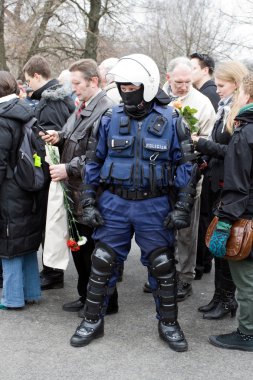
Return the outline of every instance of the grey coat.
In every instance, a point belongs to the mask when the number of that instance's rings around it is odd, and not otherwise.
[[[82,178],[85,164],[87,145],[93,126],[99,124],[100,119],[105,112],[114,105],[113,101],[107,96],[105,91],[101,91],[88,105],[85,109],[83,109],[78,120],[75,113],[70,116],[62,130],[59,134],[60,136],[61,162],[66,164],[66,168],[68,176],[68,180],[65,183],[70,191],[69,194],[73,201],[73,209],[75,217],[77,218],[83,214],[80,205],[80,194],[84,187],[83,180]]]

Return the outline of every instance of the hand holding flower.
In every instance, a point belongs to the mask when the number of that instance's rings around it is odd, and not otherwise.
[[[49,168],[52,181],[56,182],[59,181],[66,179],[68,176],[66,171],[66,167],[65,164],[59,164],[55,165],[50,165],[50,167]]]
[[[73,201],[69,195],[69,191],[66,187],[64,182],[60,182],[61,187],[63,192],[64,204],[67,214],[68,228],[70,237],[67,242],[67,246],[73,251],[80,251],[80,246],[85,244],[87,240],[86,237],[80,235],[77,226],[77,221],[74,216],[72,209],[72,205]],[[48,157],[47,161],[50,165],[50,172],[53,182],[61,181],[62,179],[66,179],[67,177],[66,167],[65,164],[59,164],[59,153],[57,154],[54,147],[50,144],[46,143],[46,148]]]
[[[198,112],[197,109],[191,108],[189,106],[185,106],[183,109],[182,103],[180,99],[176,99],[172,104],[178,111],[181,116],[182,116],[189,127],[191,133],[195,133],[194,132],[198,133],[199,128],[196,125],[198,121],[198,119],[193,115]]]
[[[59,135],[57,131],[53,130],[47,130],[46,133],[47,131],[46,135],[44,132],[39,132],[39,135],[46,143],[54,145],[59,141]]]

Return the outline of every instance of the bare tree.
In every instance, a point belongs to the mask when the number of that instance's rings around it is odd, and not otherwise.
[[[39,53],[43,50],[43,44],[50,35],[50,30],[49,25],[53,18],[57,18],[57,11],[60,6],[64,4],[67,0],[46,0],[42,2],[38,0],[28,0],[30,1],[19,0],[13,1],[7,0],[8,4],[5,10],[6,20],[6,28],[9,38],[6,38],[6,44],[7,48],[8,60],[11,64],[17,68],[17,76],[21,76],[23,64],[33,55]],[[55,24],[55,27],[52,33],[56,32],[57,24]]]
[[[220,9],[214,6],[214,1],[204,0],[171,0],[168,2],[157,0],[155,5],[153,1],[147,2],[148,7],[145,22],[142,26],[142,35],[145,34],[145,40],[138,35],[136,42],[141,50],[152,56],[158,63],[163,79],[166,71],[167,62],[171,59],[177,56],[187,56],[196,51],[209,54],[217,58],[227,58],[232,56],[238,44],[238,35],[234,39],[231,32],[237,23],[236,19],[232,20],[222,13]]]
[[[0,7],[0,69],[3,70],[8,70],[8,66],[7,66],[5,49],[4,34],[4,14],[5,4],[5,0],[1,0]]]
[[[101,39],[100,28],[101,22],[106,18],[110,20],[110,29],[113,23],[121,24],[122,17],[129,12],[129,7],[131,8],[133,0],[128,1],[122,0],[91,0],[87,1],[83,0],[83,6],[80,5],[80,1],[76,0],[68,0],[76,6],[82,15],[84,20],[84,24],[86,28],[86,38],[82,58],[92,58],[97,61],[98,55],[98,47]]]

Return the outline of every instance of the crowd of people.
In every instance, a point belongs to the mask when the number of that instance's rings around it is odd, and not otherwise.
[[[117,284],[124,275],[124,264],[130,250],[133,236],[141,252],[141,263],[147,267],[148,275],[143,291],[153,294],[160,338],[174,351],[181,352],[188,350],[188,343],[178,321],[178,303],[192,296],[194,280],[204,280],[204,274],[210,272],[214,261],[214,296],[206,305],[196,305],[204,318],[218,320],[228,315],[235,316],[239,305],[238,328],[235,332],[209,337],[209,342],[217,347],[253,351],[253,249],[245,260],[233,262],[223,258],[233,222],[241,218],[253,220],[253,140],[253,76],[251,62],[228,61],[216,63],[208,54],[194,53],[189,57],[176,57],[168,63],[165,83],[162,88],[159,70],[154,60],[144,54],[133,54],[119,58],[108,58],[99,65],[92,59],[83,59],[75,62],[56,79],[52,79],[50,67],[46,59],[38,55],[31,57],[23,69],[25,85],[8,72],[0,71],[0,221],[1,225],[0,272],[3,286],[0,310],[23,309],[26,304],[39,303],[42,290],[57,289],[64,287],[64,271],[59,267],[44,266],[40,274],[37,255],[40,246],[44,247],[50,181],[63,183],[67,190],[76,227],[72,239],[84,238],[78,249],[71,252],[78,276],[77,287],[78,299],[63,304],[63,311],[76,312],[82,320],[69,341],[74,348],[84,346],[104,335],[104,315],[119,312]],[[22,125],[34,116],[40,128],[33,130],[41,145],[43,166],[46,179],[44,188],[34,193],[21,189],[15,180],[15,159],[22,135]],[[60,163],[47,165],[45,161],[45,143],[57,146],[60,153]],[[215,214],[220,218],[208,249],[205,243],[206,230]]]

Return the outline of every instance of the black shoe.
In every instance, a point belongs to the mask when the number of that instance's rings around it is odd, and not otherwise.
[[[213,345],[222,348],[230,349],[234,349],[253,352],[253,335],[248,335],[241,333],[239,329],[236,329],[238,330],[231,333],[213,336],[209,336],[209,342]]]
[[[161,339],[165,341],[169,345],[172,350],[179,352],[187,351],[188,349],[188,344],[180,327],[177,321],[173,324],[165,324],[164,322],[160,321],[159,320],[158,327],[159,335]]]
[[[152,293],[152,290],[149,282],[148,281],[146,282],[145,283],[143,287],[143,292],[148,293]]]
[[[203,275],[203,270],[201,270],[197,268],[195,268],[195,275],[194,280],[201,280],[201,279]]]
[[[177,287],[177,300],[178,302],[183,301],[192,294],[192,285],[188,283],[181,281],[183,280],[178,280]]]
[[[225,317],[226,315],[231,314],[231,317],[235,317],[238,306],[238,305],[235,299],[234,300],[234,301],[230,303],[221,301],[212,309],[209,311],[203,314],[203,318],[206,319],[211,320],[216,319],[221,319]]]
[[[70,344],[75,347],[82,347],[88,345],[91,341],[104,335],[104,320],[100,318],[97,322],[86,320],[84,319],[81,323],[77,328],[74,335],[72,336],[70,340]]]
[[[199,307],[198,310],[200,312],[201,312],[205,313],[210,311],[217,307],[218,304],[221,300],[221,291],[218,287],[218,289],[216,289],[213,297],[211,301],[207,304]]]
[[[52,277],[42,276],[41,279],[41,290],[58,289],[60,289],[64,287],[64,283],[63,276],[59,278],[60,277]]]
[[[211,272],[212,266],[212,261],[208,263],[207,262],[204,266],[204,268],[203,272],[206,273],[206,274]]]
[[[65,311],[71,312],[75,312],[79,311],[84,307],[84,303],[79,299],[77,300],[72,302],[66,303],[62,306],[62,309]]]

